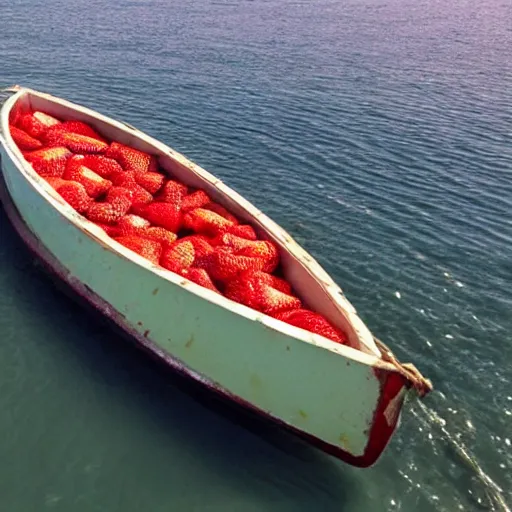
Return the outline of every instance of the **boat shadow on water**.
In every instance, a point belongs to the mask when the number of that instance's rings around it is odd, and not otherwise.
[[[96,315],[86,311],[55,287],[52,280],[35,261],[12,228],[3,210],[0,206],[0,267],[5,274],[12,274],[12,279],[6,280],[23,288],[23,304],[37,304],[37,310],[48,324],[48,332],[54,334],[44,342],[57,344],[72,365],[77,358],[89,378],[101,381],[103,389],[112,389],[115,396],[111,400],[124,399],[137,414],[146,415],[169,439],[170,444],[184,446],[187,453],[198,459],[212,473],[222,474],[232,488],[246,496],[249,502],[265,504],[265,510],[273,510],[271,502],[276,501],[275,510],[345,510],[364,493],[356,476],[341,463],[306,444],[295,436],[240,408],[219,399],[216,394],[179,375],[153,359],[125,339]],[[226,506],[226,502],[215,503],[209,502],[204,510],[216,510]],[[61,333],[77,331],[81,333],[71,339]]]

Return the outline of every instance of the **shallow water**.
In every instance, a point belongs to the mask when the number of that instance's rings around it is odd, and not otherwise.
[[[364,471],[351,468],[273,429],[264,428],[214,405],[94,321],[52,287],[24,249],[0,209],[0,509],[13,512],[68,511],[267,510],[288,511],[313,510],[504,510],[512,501],[512,313],[512,180],[512,60],[512,4],[498,0],[484,2],[411,0],[208,2],[133,1],[129,2],[26,0],[3,5],[0,38],[0,84],[18,83],[54,93],[126,121],[164,141],[224,180],[291,232],[336,279],[369,327],[395,350],[400,359],[413,362],[435,383],[435,392],[422,403],[413,402],[388,450],[375,467]]]

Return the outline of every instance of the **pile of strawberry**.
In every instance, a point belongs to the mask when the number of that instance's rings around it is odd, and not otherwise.
[[[74,120],[63,122],[41,111],[15,112],[11,118],[10,130],[12,137],[33,169],[50,184],[71,207],[104,230],[113,239],[152,262],[230,299],[290,324],[321,335],[342,344],[348,344],[346,335],[332,325],[321,315],[305,308],[299,298],[295,296],[289,283],[279,276],[280,259],[278,249],[272,242],[259,239],[252,226],[242,223],[222,206],[212,200],[205,191],[192,189],[168,176],[158,165],[156,157],[117,142],[107,140],[86,123]]]

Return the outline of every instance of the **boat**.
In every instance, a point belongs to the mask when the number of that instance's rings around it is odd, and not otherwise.
[[[404,405],[412,395],[423,399],[432,389],[432,384],[414,365],[399,362],[388,347],[371,333],[341,289],[312,256],[295,241],[292,236],[229,186],[170,147],[128,124],[51,94],[20,86],[2,89],[0,100],[0,129],[1,163],[0,196],[3,207],[18,234],[56,282],[88,305],[142,348],[179,373],[226,400],[283,428],[330,455],[354,466],[365,468],[375,464],[388,445],[399,424]],[[62,121],[75,120],[86,123],[105,138],[152,155],[166,174],[190,187],[203,190],[215,201],[255,230],[262,239],[271,241],[278,249],[284,277],[292,286],[301,300],[346,334],[347,343],[338,343],[324,336],[290,324],[229,298],[148,260],[110,237],[103,229],[73,208],[30,164],[11,136],[9,121],[15,109],[41,111]]]

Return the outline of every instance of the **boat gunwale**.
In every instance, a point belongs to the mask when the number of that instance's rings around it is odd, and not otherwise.
[[[227,309],[250,320],[260,322],[266,327],[322,349],[328,350],[349,359],[383,370],[397,372],[398,368],[373,351],[364,341],[353,323],[354,318],[371,334],[339,287],[312,256],[308,253],[279,225],[242,196],[213,175],[168,146],[125,122],[109,117],[89,108],[49,94],[22,87],[6,100],[0,112],[0,136],[3,136],[5,150],[26,179],[65,219],[94,240],[107,250],[114,251],[162,278],[207,300]],[[372,353],[337,343],[321,336],[285,323],[234,301],[154,264],[125,247],[110,237],[100,228],[83,216],[79,214],[41,177],[30,166],[13,140],[8,129],[8,120],[11,109],[24,95],[34,95],[91,117],[140,139],[151,146],[158,152],[187,167],[191,173],[199,174],[213,185],[219,192],[238,204],[247,211],[253,222],[263,223],[263,227],[279,239],[291,256],[309,272],[327,296],[351,326],[360,343],[365,345]]]

